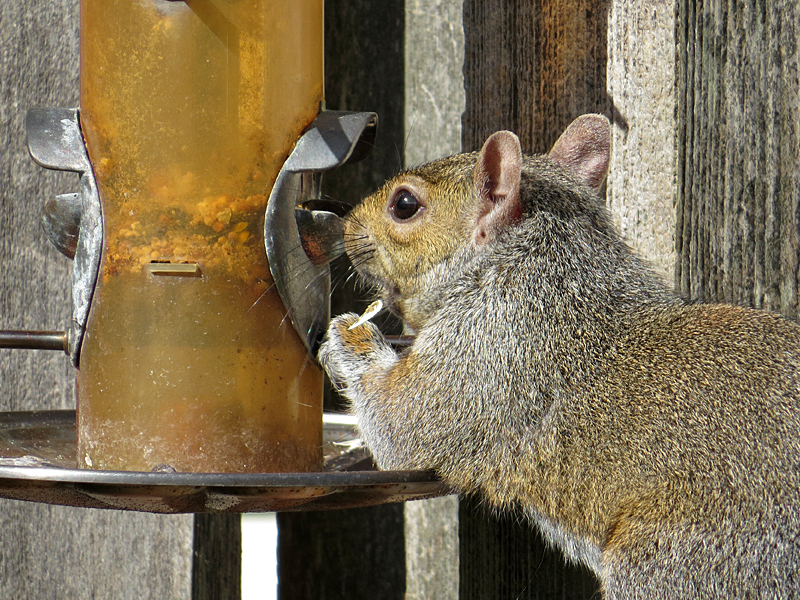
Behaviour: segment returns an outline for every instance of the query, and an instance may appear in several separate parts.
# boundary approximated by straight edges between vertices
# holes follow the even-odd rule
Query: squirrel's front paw
[[[318,356],[320,363],[326,370],[330,378],[339,389],[347,389],[357,382],[364,373],[371,368],[387,361],[393,362],[396,356],[378,328],[370,321],[351,328],[359,318],[357,314],[348,313],[334,318],[330,323],[326,339],[320,348]]]

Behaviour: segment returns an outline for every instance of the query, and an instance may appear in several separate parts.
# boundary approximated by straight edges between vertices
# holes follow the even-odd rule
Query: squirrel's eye
[[[400,190],[392,199],[389,209],[394,218],[399,221],[405,221],[410,219],[416,215],[423,207],[415,195],[407,190]]]

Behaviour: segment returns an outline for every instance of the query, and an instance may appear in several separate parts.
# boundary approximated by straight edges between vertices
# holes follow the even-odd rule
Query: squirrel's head
[[[500,233],[519,222],[526,213],[526,174],[530,170],[552,171],[543,178],[557,180],[557,184],[597,191],[604,181],[609,162],[610,124],[602,115],[585,115],[578,118],[566,129],[546,157],[524,158],[516,135],[508,131],[498,131],[487,139],[480,152],[455,155],[437,160],[399,174],[353,209],[348,216],[345,231],[345,244],[348,256],[362,276],[379,288],[384,302],[414,330],[418,330],[430,315],[432,301],[426,296],[432,284],[443,278],[449,260],[461,251],[481,251],[490,246]]]

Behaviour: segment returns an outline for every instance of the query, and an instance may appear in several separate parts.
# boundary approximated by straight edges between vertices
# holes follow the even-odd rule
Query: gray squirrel
[[[351,403],[363,438],[382,469],[433,469],[458,492],[480,494],[494,508],[521,510],[567,558],[593,569],[606,599],[727,598],[800,598],[800,326],[776,314],[725,305],[689,303],[672,292],[622,240],[597,194],[609,165],[610,126],[605,116],[583,115],[570,124],[547,156],[523,156],[516,135],[503,130],[490,136],[479,153],[452,155],[400,174],[350,212],[345,229],[345,248],[357,271],[416,335],[410,348],[397,352],[374,324],[349,313],[333,319],[319,354],[320,363]]]

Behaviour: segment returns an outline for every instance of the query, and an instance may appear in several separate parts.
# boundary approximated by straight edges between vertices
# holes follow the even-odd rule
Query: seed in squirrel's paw
[[[367,322],[381,312],[384,306],[382,300],[377,300],[370,304],[365,311],[359,318],[356,322],[351,325],[348,329],[352,330]]]

